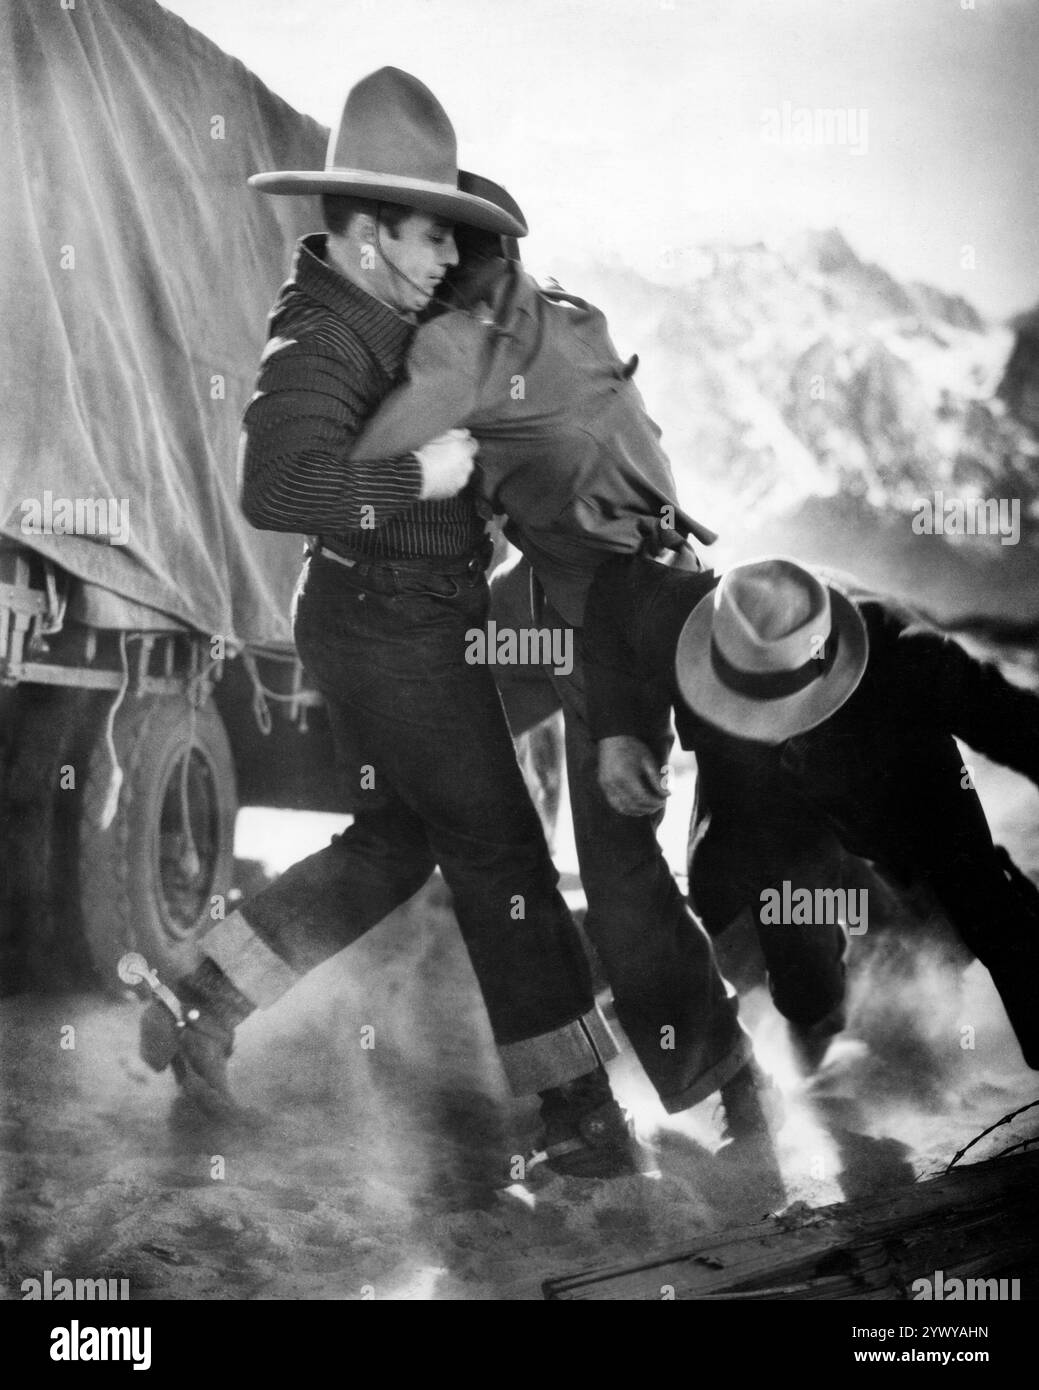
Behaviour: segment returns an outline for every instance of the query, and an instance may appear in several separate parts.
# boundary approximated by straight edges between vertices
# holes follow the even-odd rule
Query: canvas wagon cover
[[[289,641],[288,604],[301,550],[300,538],[255,532],[241,516],[237,503],[236,453],[240,416],[253,388],[270,306],[288,270],[294,238],[321,225],[315,199],[269,198],[247,188],[248,174],[272,168],[322,167],[327,131],[277,98],[238,62],[151,0],[80,0],[67,10],[56,0],[5,0],[0,6],[0,285],[0,393],[0,532],[37,549],[77,576],[203,630],[254,643]],[[61,499],[111,499],[127,507],[128,543],[112,545],[104,535],[24,534],[26,520],[62,525]]]

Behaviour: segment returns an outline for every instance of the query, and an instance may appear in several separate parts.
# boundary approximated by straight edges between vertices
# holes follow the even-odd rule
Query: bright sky
[[[172,9],[237,57],[291,103],[329,125],[337,119],[345,92],[357,79],[385,63],[405,68],[433,87],[459,132],[460,163],[504,182],[523,206],[532,229],[526,254],[536,268],[551,268],[552,258],[619,257],[653,279],[680,278],[697,243],[714,238],[778,240],[799,227],[839,225],[857,250],[905,279],[923,279],[965,295],[990,316],[1008,315],[1039,301],[1039,0],[165,0]],[[804,113],[844,112],[844,143],[805,143]]]

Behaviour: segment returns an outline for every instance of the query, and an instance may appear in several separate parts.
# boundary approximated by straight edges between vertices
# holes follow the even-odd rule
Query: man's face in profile
[[[414,212],[401,222],[395,238],[384,227],[379,236],[380,270],[385,272],[385,296],[402,311],[418,313],[427,306],[446,273],[459,259],[451,224],[424,213]]]

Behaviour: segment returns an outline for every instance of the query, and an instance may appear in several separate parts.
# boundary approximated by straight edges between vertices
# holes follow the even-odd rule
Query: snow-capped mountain
[[[914,500],[940,491],[949,496],[1019,498],[1024,529],[1039,510],[1039,450],[1032,435],[1010,417],[995,393],[1014,342],[1011,328],[987,324],[966,300],[923,284],[902,284],[881,267],[862,261],[839,230],[804,234],[780,247],[707,245],[674,265],[667,283],[626,266],[560,266],[555,273],[564,286],[604,307],[620,354],[640,353],[639,383],[651,413],[661,426],[683,497],[690,509],[720,529],[796,514],[809,499],[832,498],[845,510],[852,501],[878,518],[912,511]]]

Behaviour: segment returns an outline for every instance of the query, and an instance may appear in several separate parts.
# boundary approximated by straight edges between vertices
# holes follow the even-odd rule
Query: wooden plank
[[[909,1297],[911,1282],[941,1269],[948,1278],[1034,1278],[1030,1297],[1039,1297],[1039,1152],[969,1166],[865,1200],[771,1218],[756,1225],[719,1231],[679,1248],[671,1247],[626,1264],[611,1264],[544,1282],[545,1299],[660,1299],[665,1296],[680,1299],[896,1299]]]

